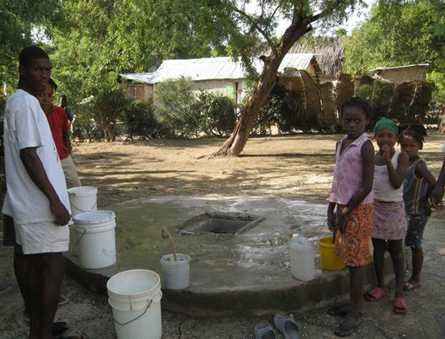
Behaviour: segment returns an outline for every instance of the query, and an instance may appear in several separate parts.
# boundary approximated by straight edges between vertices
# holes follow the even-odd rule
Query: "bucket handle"
[[[75,246],[78,246],[81,240],[87,232],[87,230],[83,228],[80,228],[79,226],[75,226],[78,227],[79,230],[82,230],[82,232],[80,236],[76,239]]]
[[[153,301],[154,300],[150,300],[147,304],[147,305],[144,311],[139,315],[135,317],[135,318],[122,323],[113,318],[114,323],[115,323],[120,326],[123,327],[129,324],[130,324],[144,316],[150,307]],[[131,307],[131,302],[130,305]]]
[[[91,208],[83,209],[79,208],[76,204],[71,201],[70,202],[72,206],[73,207],[82,213],[83,212],[88,212],[94,210],[98,209],[97,208],[97,201],[95,202],[94,203]]]

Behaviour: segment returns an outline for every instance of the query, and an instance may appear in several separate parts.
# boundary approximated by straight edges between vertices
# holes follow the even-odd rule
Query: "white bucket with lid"
[[[288,244],[289,249],[290,263],[290,269],[293,276],[298,280],[307,281],[311,280],[315,278],[316,271],[315,266],[315,251],[311,242],[307,239],[303,237],[297,237],[290,240]]]
[[[74,218],[76,236],[74,240],[76,242],[75,246],[78,256],[80,264],[83,268],[90,269],[97,269],[106,267],[115,264],[116,260],[115,227],[116,227],[115,214],[111,211],[92,211],[78,214]]]
[[[112,309],[114,323],[117,336],[118,339],[160,339],[162,336],[161,302],[162,295],[159,275],[155,272],[147,270],[137,269],[120,272],[116,274],[109,279],[107,283],[107,288],[109,297],[108,301]]]
[[[176,262],[173,254],[169,254],[162,256],[160,260],[162,276],[162,282],[163,288],[168,289],[184,289],[190,286],[190,256],[178,253],[176,255]]]
[[[90,186],[81,186],[77,187],[73,187],[67,190],[69,195],[70,203],[72,214],[74,216],[80,213],[96,210],[97,208],[97,188]]]

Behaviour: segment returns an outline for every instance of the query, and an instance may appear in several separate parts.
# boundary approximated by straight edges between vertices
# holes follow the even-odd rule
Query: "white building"
[[[197,91],[202,90],[208,91],[232,98],[236,104],[240,104],[247,90],[247,73],[240,61],[236,61],[229,57],[215,57],[213,58],[187,59],[179,59],[165,60],[156,71],[149,73],[138,73],[120,74],[122,86],[129,96],[133,98],[145,101],[151,100],[156,101],[154,91],[156,84],[168,80],[174,80],[184,77],[190,79],[193,84],[193,89]],[[279,68],[279,72],[283,72],[285,68],[292,68],[308,71],[312,76],[317,77],[320,69],[318,65],[314,54],[306,53],[286,54]],[[262,72],[263,62],[259,59],[255,59],[254,65],[258,72]]]

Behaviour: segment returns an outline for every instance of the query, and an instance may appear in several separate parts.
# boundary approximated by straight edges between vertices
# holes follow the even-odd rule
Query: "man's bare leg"
[[[33,267],[30,271],[31,286],[30,287],[33,296],[31,299],[31,330],[29,339],[53,339],[51,328],[57,308],[58,301],[60,293],[60,289],[64,274],[64,259],[62,253],[44,253],[46,254],[29,255],[30,259],[33,263]]]
[[[21,247],[18,245],[16,245],[14,251],[14,270],[19,289],[23,298],[24,302],[25,314],[30,315],[29,312],[30,308],[29,289],[28,283],[27,272],[29,271],[28,264],[29,259],[27,261],[25,255],[23,255]]]

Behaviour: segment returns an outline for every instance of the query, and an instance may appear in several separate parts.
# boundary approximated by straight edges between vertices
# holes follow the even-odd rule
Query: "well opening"
[[[212,233],[221,234],[240,234],[249,231],[266,218],[264,218],[243,213],[224,213],[220,212],[214,213],[206,212],[206,213],[195,216],[189,219],[179,226],[178,229],[179,234],[185,235],[190,234]]]

